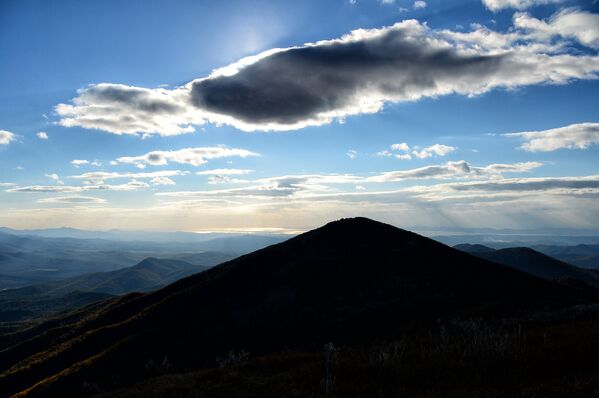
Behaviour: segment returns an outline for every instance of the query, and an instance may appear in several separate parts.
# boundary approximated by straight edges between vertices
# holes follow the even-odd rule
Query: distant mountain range
[[[145,291],[157,289],[182,278],[205,270],[212,266],[233,258],[228,254],[213,252],[205,252],[194,256],[194,264],[179,260],[148,258],[133,266],[109,272],[93,273],[56,281],[15,289],[0,291],[0,322],[11,322],[29,320],[78,307],[116,295],[137,291]]]
[[[580,244],[573,246],[562,246],[540,245],[533,246],[533,248],[543,253],[579,267],[599,269],[599,244]]]
[[[595,286],[599,286],[599,271],[580,268],[566,263],[546,255],[533,249],[525,247],[518,247],[499,249],[495,249],[477,244],[473,245],[463,244],[454,246],[455,248],[469,253],[481,258],[500,264],[505,265],[536,276],[549,279],[568,278],[578,279]]]
[[[433,235],[432,238],[447,245],[454,246],[458,244],[479,244],[498,249],[502,248],[522,246],[531,247],[542,245],[557,246],[594,245],[599,245],[599,235],[555,235],[547,233],[543,234],[539,233],[535,234],[507,233],[504,234],[494,233],[492,234],[467,234],[445,235]]]
[[[189,243],[195,243],[202,242],[217,238],[233,238],[250,235],[246,233],[229,233],[219,232],[199,233],[179,231],[171,232],[147,231],[129,231],[113,229],[114,230],[100,231],[84,230],[66,227],[42,229],[15,229],[4,227],[0,227],[0,232],[20,236],[33,236],[49,238],[97,239],[124,242],[137,242],[135,241],[166,243],[170,242]],[[264,233],[255,235],[278,238],[284,238],[289,236],[278,234],[273,234]]]
[[[512,317],[533,311],[555,309],[599,300],[597,292],[590,286],[544,280],[504,265],[499,265],[410,232],[364,218],[341,220],[185,278],[154,292],[130,295],[111,300],[73,316],[36,326],[35,330],[22,332],[21,341],[4,349],[0,358],[0,390],[9,395],[22,391],[21,397],[87,396],[97,391],[97,387],[114,388],[148,377],[149,364],[167,363],[169,371],[181,371],[209,365],[227,353],[245,350],[258,354],[297,347],[321,347],[327,341],[350,344],[396,336],[411,325],[432,322],[441,317],[506,315]]]
[[[198,242],[193,241],[175,242],[116,241],[101,239],[86,239],[65,237],[53,238],[21,234],[17,235],[0,232],[0,290],[59,280],[89,273],[111,271],[131,266],[148,257],[168,258],[188,261],[196,253],[207,251],[216,251],[225,252],[232,256],[244,254],[283,240],[284,237],[253,235],[240,235],[215,238]]]

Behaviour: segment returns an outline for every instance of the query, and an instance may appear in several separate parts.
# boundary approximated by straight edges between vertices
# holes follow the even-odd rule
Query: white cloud
[[[525,141],[519,148],[531,152],[547,152],[565,148],[570,149],[585,149],[593,145],[599,144],[599,123],[580,123],[552,129],[540,131],[531,131],[505,134],[506,136],[519,137]]]
[[[58,104],[55,109],[61,118],[59,122],[62,126],[69,127],[78,126],[90,129],[96,129],[116,134],[156,134],[167,136],[193,132],[192,123],[203,124],[204,120],[200,115],[196,115],[192,106],[189,102],[189,91],[184,88],[178,88],[171,90],[163,88],[150,89],[128,86],[120,84],[103,83],[89,86],[78,91],[78,96],[72,100],[72,104]]]
[[[61,185],[64,185],[64,182],[60,179],[59,175],[55,173],[50,173],[52,174],[45,174],[45,177],[49,178],[53,180],[57,183]]]
[[[36,134],[39,139],[43,140],[47,140],[49,138],[47,133],[43,131],[40,131]]]
[[[73,193],[98,190],[113,191],[132,191],[147,188],[150,186],[146,183],[141,181],[132,180],[124,184],[113,185],[107,184],[90,184],[81,186],[57,185],[48,186],[44,185],[23,186],[19,186],[6,190],[6,192],[21,193]]]
[[[81,166],[81,165],[85,165],[89,164],[89,161],[87,160],[79,159],[75,159],[70,162],[71,164],[72,165],[77,168]]]
[[[86,196],[78,196],[74,195],[72,196],[65,196],[57,197],[43,198],[36,201],[39,203],[64,204],[101,204],[106,203],[106,200],[101,198]]]
[[[471,166],[468,162],[462,160],[454,162],[450,162],[440,165],[431,165],[415,169],[387,172],[366,178],[365,182],[394,182],[412,179],[435,179],[488,177],[493,178],[499,177],[504,173],[519,173],[528,172],[543,165],[538,162],[529,162],[509,164],[492,164],[482,167]]]
[[[164,171],[134,173],[128,172],[123,173],[115,172],[90,172],[72,176],[68,178],[82,179],[94,182],[115,179],[148,179],[165,178],[177,176],[181,176],[189,174],[189,171],[171,170],[162,170]]]
[[[151,184],[154,186],[167,185],[173,185],[177,184],[171,179],[167,177],[156,177],[151,180]]]
[[[253,172],[255,170],[245,169],[212,169],[208,170],[204,170],[195,173],[198,175],[243,175],[248,174]]]
[[[391,151],[387,150],[383,150],[376,153],[377,156],[386,157],[394,157],[401,160],[411,160],[412,158],[410,154],[406,153],[395,153],[390,151],[405,152],[409,152],[410,148],[408,144],[404,142],[405,143],[400,143],[390,145]]]
[[[170,162],[184,164],[188,164],[194,166],[200,166],[207,163],[209,160],[214,159],[230,157],[242,157],[259,156],[259,155],[246,149],[232,148],[224,146],[216,146],[214,147],[206,147],[186,148],[174,151],[153,151],[143,155],[128,157],[121,157],[115,160],[119,163],[128,164],[133,164],[143,169],[146,165],[158,166],[156,165],[166,165]]]
[[[434,145],[424,148],[421,150],[416,150],[412,151],[413,155],[420,159],[424,159],[432,157],[434,155],[441,156],[445,156],[450,153],[456,150],[455,147],[439,144],[434,144]]]
[[[423,9],[427,7],[427,3],[426,2],[421,0],[418,0],[414,2],[413,7],[415,9]]]
[[[210,75],[174,89],[150,89],[106,83],[92,85],[80,90],[70,104],[61,104],[56,107],[62,125],[98,129],[116,134],[169,135],[193,132],[193,126],[206,123],[227,124],[245,131],[264,130],[290,130],[320,125],[353,115],[375,113],[381,110],[386,103],[398,103],[452,94],[475,96],[500,88],[508,89],[540,84],[564,84],[576,79],[596,79],[599,71],[599,55],[576,51],[570,39],[575,39],[588,46],[597,46],[597,14],[569,10],[557,14],[547,20],[537,20],[521,15],[514,20],[515,26],[502,32],[475,25],[470,32],[432,29],[416,20],[408,20],[380,29],[358,29],[338,39],[326,40],[289,48],[275,48],[216,70]],[[523,8],[527,2],[502,2],[497,0],[487,5],[497,10],[505,4]],[[352,52],[352,57],[337,57],[348,51]],[[342,76],[342,79],[330,79],[329,76]],[[351,60],[360,60],[360,68]]]
[[[0,130],[0,145],[8,145],[8,144],[16,139],[16,135],[14,133],[4,130]]]
[[[503,173],[522,173],[527,172],[542,165],[541,163],[531,162],[508,164],[492,164],[482,167],[471,166],[466,161],[460,161],[408,170],[387,172],[365,177],[348,174],[325,174],[289,175],[265,178],[249,181],[236,181],[240,183],[246,183],[251,185],[238,188],[215,190],[169,192],[156,193],[159,196],[186,197],[201,198],[205,197],[232,198],[306,198],[320,195],[324,193],[334,195],[344,195],[345,193],[330,187],[334,185],[346,185],[361,186],[368,183],[386,183],[417,179],[462,179],[466,178],[491,179],[501,179]],[[227,182],[235,182],[226,179],[224,180],[216,180],[212,183]]]
[[[504,9],[508,8],[512,8],[521,10],[532,7],[538,5],[542,5],[554,3],[559,3],[564,0],[482,0],[483,4],[490,10],[495,12]]]
[[[357,157],[358,153],[356,150],[348,150],[346,154],[350,159],[355,159]]]
[[[541,20],[533,17],[525,13],[518,13],[514,15],[514,26],[523,30],[540,41],[547,41],[557,36],[574,39],[584,45],[592,48],[599,49],[599,14],[590,13],[573,8],[562,10],[554,15],[547,21]]]
[[[410,148],[408,144],[404,142],[402,143],[396,144],[392,144],[391,147],[392,150],[398,151],[402,151],[406,152],[410,150]]]

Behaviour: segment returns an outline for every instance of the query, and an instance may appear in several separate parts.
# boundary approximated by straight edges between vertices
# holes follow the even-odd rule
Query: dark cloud
[[[194,132],[194,126],[209,123],[230,125],[245,131],[292,130],[329,123],[347,116],[379,112],[386,103],[398,103],[452,94],[479,95],[496,88],[513,88],[537,84],[564,84],[576,79],[597,79],[599,55],[571,51],[571,40],[558,35],[544,35],[530,29],[530,21],[519,19],[520,24],[505,32],[494,31],[479,25],[469,32],[431,29],[415,20],[407,20],[380,29],[356,30],[338,39],[322,41],[284,49],[272,49],[217,70],[207,76],[173,89],[132,87],[118,84],[103,83],[86,87],[69,103],[55,106],[61,125],[68,127],[78,126],[110,132],[115,134],[174,135]]]
[[[435,91],[446,82],[465,77],[479,81],[495,73],[501,66],[504,55],[466,55],[451,47],[444,46],[423,36],[416,37],[412,34],[413,26],[383,30],[380,34],[368,36],[361,40],[338,40],[315,45],[288,49],[265,57],[230,76],[219,76],[194,82],[191,93],[193,105],[214,113],[228,115],[251,124],[295,124],[322,114],[354,106],[361,96],[372,96],[386,98],[410,98],[414,92]]]

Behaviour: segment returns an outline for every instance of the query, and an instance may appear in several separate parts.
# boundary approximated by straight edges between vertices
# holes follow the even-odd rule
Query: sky
[[[176,1],[57,1],[3,0],[0,4],[0,225],[15,228],[71,227],[89,229],[288,232],[306,230],[341,217],[366,216],[407,228],[486,228],[599,230],[599,2],[595,0],[484,0]]]

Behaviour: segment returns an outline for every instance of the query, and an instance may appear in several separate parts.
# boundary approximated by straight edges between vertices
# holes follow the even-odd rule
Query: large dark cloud
[[[379,112],[386,103],[396,103],[452,94],[475,96],[496,88],[512,88],[544,83],[563,84],[576,79],[595,79],[599,71],[599,57],[591,47],[585,52],[571,49],[572,35],[542,34],[529,26],[537,20],[520,16],[516,27],[506,32],[496,32],[479,25],[469,32],[434,30],[415,20],[407,20],[382,29],[357,30],[338,39],[322,41],[284,49],[272,49],[217,70],[210,75],[173,89],[133,87],[108,83],[92,85],[80,90],[70,104],[58,104],[56,109],[61,125],[97,129],[117,134],[157,134],[165,136],[193,132],[195,126],[206,123],[227,124],[246,131],[263,130],[289,130],[325,124],[347,116]],[[595,16],[577,15],[575,20],[594,20]]]
[[[426,36],[414,37],[408,28],[396,28],[383,31],[379,34],[359,40],[338,40],[315,45],[288,49],[268,56],[242,69],[232,76],[222,76],[201,80],[193,83],[191,92],[193,104],[198,107],[219,114],[229,115],[251,124],[275,123],[280,124],[295,124],[322,114],[350,107],[360,102],[360,96],[372,96],[380,98],[410,98],[417,92],[438,90],[439,86],[454,79],[467,78],[480,81],[495,73],[501,66],[504,55],[470,55],[459,53],[454,47],[447,47],[429,40]]]

